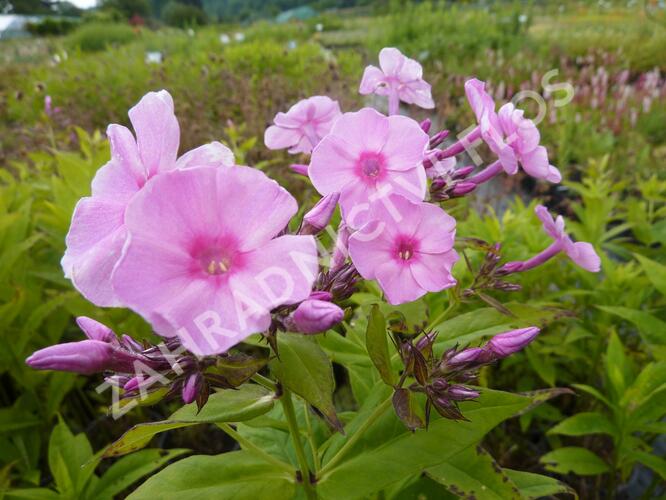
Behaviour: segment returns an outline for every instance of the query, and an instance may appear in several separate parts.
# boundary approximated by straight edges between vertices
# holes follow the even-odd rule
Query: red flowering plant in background
[[[359,90],[388,98],[388,116],[372,108],[342,112],[337,102],[323,95],[303,100],[277,116],[265,132],[266,147],[309,156],[309,162],[293,169],[308,177],[322,198],[297,222],[297,199],[259,169],[236,165],[232,151],[217,141],[178,156],[179,128],[171,96],[166,90],[148,93],[128,114],[135,130],[110,124],[111,160],[99,170],[92,183],[91,196],[81,199],[74,212],[62,265],[65,275],[88,300],[100,307],[126,307],[145,318],[164,342],[153,345],[122,335],[88,317],[77,320],[88,340],[46,347],[26,360],[33,368],[103,374],[124,411],[138,404],[180,397],[185,405],[166,421],[175,427],[213,421],[240,443],[243,452],[278,472],[278,478],[312,498],[340,495],[346,465],[352,467],[365,433],[382,422],[390,405],[408,430],[422,429],[404,443],[404,453],[419,454],[422,433],[461,432],[459,450],[477,443],[490,428],[509,415],[491,409],[502,399],[513,402],[513,413],[539,401],[484,389],[477,384],[478,368],[514,354],[536,338],[540,328],[517,318],[507,328],[457,342],[447,342],[446,320],[456,304],[479,297],[505,314],[513,314],[486,292],[508,293],[521,287],[510,279],[564,252],[583,269],[597,273],[601,262],[591,244],[573,241],[564,231],[564,220],[538,205],[537,214],[554,244],[528,260],[503,262],[500,243],[489,244],[458,234],[450,207],[499,174],[515,175],[519,169],[542,182],[560,182],[560,172],[550,164],[536,125],[510,102],[497,108],[481,80],[470,79],[464,89],[478,123],[467,135],[442,147],[450,131],[430,133],[431,125],[400,114],[400,102],[431,109],[435,104],[419,63],[388,47],[379,53],[380,67],[367,66]],[[331,360],[378,380],[354,419],[340,419],[333,404]],[[269,411],[273,421],[286,420],[294,454],[281,456],[230,423],[250,421]],[[164,429],[154,424],[138,441],[134,428],[103,453],[114,457],[146,445],[150,437]],[[479,140],[484,141],[495,160],[480,168],[464,164],[469,145]],[[418,300],[429,306],[448,302],[448,307],[422,324],[412,320],[407,305]],[[365,496],[384,487],[386,482],[368,475],[367,483],[344,494],[348,497]],[[377,454],[362,460],[369,468],[387,466],[379,445],[367,440],[366,447]],[[485,253],[481,267],[474,270],[465,252],[482,249]],[[159,481],[149,480],[138,492],[159,492]],[[292,392],[303,398],[305,412],[295,413]],[[422,471],[405,466],[393,481]],[[460,279],[465,272],[472,273],[472,284],[466,289]],[[162,473],[188,475],[175,464]],[[439,464],[437,455],[426,455],[426,465]],[[310,450],[303,448],[302,432],[307,433]],[[310,408],[323,419],[311,423]],[[319,424],[323,440],[312,431]]]

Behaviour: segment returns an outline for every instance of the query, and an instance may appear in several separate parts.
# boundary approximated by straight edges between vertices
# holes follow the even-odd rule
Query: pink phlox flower
[[[385,116],[370,108],[364,108],[357,112],[343,114],[336,122],[331,131],[313,151],[308,173],[315,188],[323,195],[339,192],[342,211],[346,224],[355,229],[363,223],[371,201],[394,192],[414,201],[422,201],[426,193],[426,173],[422,163],[428,142],[428,136],[415,120],[402,116]]]
[[[565,232],[565,223],[563,217],[559,214],[555,220],[546,207],[542,205],[538,205],[535,209],[536,214],[542,222],[544,230],[569,257],[575,263],[584,269],[594,273],[600,271],[600,258],[590,243],[584,242],[573,242],[569,235]]]
[[[167,172],[157,177],[130,202],[125,215],[128,239],[112,277],[114,289],[121,301],[148,320],[158,334],[168,337],[178,336],[188,350],[201,355],[224,352],[251,334],[267,330],[271,323],[271,310],[279,305],[299,303],[309,297],[318,269],[316,244],[313,236],[289,235],[279,236],[297,211],[297,201],[284,189],[260,171],[249,167],[203,167]]]
[[[315,96],[300,101],[294,105],[285,113],[279,112],[274,119],[274,124],[266,129],[264,139],[265,145],[270,149],[280,149],[289,148],[288,152],[292,154],[303,153],[311,153],[312,150],[331,129],[334,123],[341,114],[339,103],[326,96]]]
[[[450,271],[459,257],[454,248],[456,220],[438,206],[428,203],[411,201],[399,195],[395,194],[372,203],[368,222],[349,238],[349,251],[351,259],[359,273],[366,279],[376,279],[391,304],[399,304],[415,300],[429,292],[436,292],[455,285],[456,281]]]
[[[383,48],[379,54],[380,68],[370,65],[365,68],[359,90],[360,94],[365,95],[373,93],[383,96],[397,95],[400,101],[410,104],[414,104],[422,108],[431,109],[435,107],[431,92],[431,86],[423,78],[423,72],[421,64],[414,60],[405,56],[397,48]]]
[[[83,198],[77,203],[66,239],[66,251],[61,262],[65,275],[86,298],[98,306],[117,306],[122,305],[113,292],[110,279],[113,268],[120,256],[126,237],[124,218],[126,206],[151,178],[163,172],[179,168],[209,165],[213,166],[232,165],[234,161],[232,151],[218,142],[213,142],[190,151],[177,159],[180,132],[171,95],[166,90],[148,93],[128,112],[137,138],[124,126],[113,124],[108,127],[107,132],[111,148],[111,160],[98,170],[92,182],[92,195]]]

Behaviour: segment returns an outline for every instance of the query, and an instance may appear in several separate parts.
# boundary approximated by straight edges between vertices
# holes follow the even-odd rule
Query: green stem
[[[268,462],[280,468],[291,475],[295,472],[293,466],[269,454],[242,436],[227,423],[219,422],[216,424],[226,433],[240,444],[243,448],[260,456]]]
[[[310,471],[300,435],[290,391],[283,387],[283,394],[280,399],[282,403],[284,411],[294,445],[301,472],[302,482],[307,498],[312,500],[316,500],[317,496],[313,486],[310,480]]]
[[[274,392],[277,390],[277,386],[275,382],[268,378],[258,373],[254,374],[250,379],[257,383]]]
[[[303,404],[304,408],[304,415],[306,426],[308,440],[313,458],[314,464],[314,471],[316,475],[321,466],[316,444],[314,440],[314,436],[310,418],[308,406],[304,400]]]
[[[388,398],[375,409],[374,411],[363,423],[345,443],[331,459],[331,460],[324,465],[320,472],[321,479],[323,479],[325,474],[334,469],[347,453],[358,441],[369,427],[392,405],[392,398]]]

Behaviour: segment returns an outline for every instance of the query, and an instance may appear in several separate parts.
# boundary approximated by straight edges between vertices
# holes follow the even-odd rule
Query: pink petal
[[[110,142],[111,158],[118,163],[135,178],[138,185],[142,186],[145,182],[147,178],[147,173],[140,157],[136,141],[131,131],[122,125],[110,124],[107,129],[106,134]]]
[[[425,254],[419,253],[414,262],[410,266],[411,273],[418,284],[424,289],[430,292],[436,292],[456,285],[456,281],[451,272],[452,267],[458,259],[458,254],[453,250],[439,254]]]
[[[404,85],[399,91],[400,100],[404,102],[413,104],[426,109],[431,109],[436,106],[432,97],[430,84],[422,80],[417,80]]]
[[[348,242],[349,253],[354,265],[360,274],[366,279],[376,279],[376,268],[386,262],[393,259],[393,244],[392,231],[387,230],[386,222],[379,220],[374,220],[366,225],[360,230],[351,235]]]
[[[340,137],[332,134],[325,137],[313,150],[310,165],[308,169],[308,174],[314,186],[320,194],[324,195],[340,191],[347,185],[358,180],[355,173],[356,159],[349,151],[355,149]]]
[[[424,201],[427,188],[427,176],[423,165],[419,165],[411,170],[401,171],[393,171],[385,181],[392,188],[391,192],[401,195],[410,200],[415,201]]]
[[[545,179],[550,182],[557,183],[561,182],[562,178],[560,171],[555,167],[553,165],[549,165],[549,170],[548,175]]]
[[[439,207],[435,205],[427,203],[422,203],[419,208],[420,214],[420,220],[414,232],[414,237],[420,242],[419,251],[425,254],[438,254],[450,251],[453,247],[455,240],[455,236],[456,220]]]
[[[398,49],[388,47],[380,50],[379,59],[381,69],[386,76],[397,76],[398,71],[402,65],[405,57]]]
[[[346,113],[339,117],[332,129],[330,134],[343,138],[352,148],[349,152],[352,156],[357,157],[361,152],[368,151],[378,152],[382,150],[387,140],[389,129],[389,120],[386,116],[371,108],[366,107],[356,112]]]
[[[413,168],[422,163],[429,140],[428,136],[421,128],[418,123],[410,118],[403,116],[396,115],[388,117],[388,132],[385,143],[381,151],[387,160],[387,169],[392,170],[405,171]]]
[[[272,240],[259,248],[248,253],[244,254],[244,263],[242,269],[231,277],[230,286],[234,289],[243,293],[268,311],[279,305],[299,303],[309,297],[313,284],[318,272],[318,258],[315,239],[311,236],[285,235]]]
[[[108,163],[103,166],[96,172],[91,185],[92,197],[96,199],[106,199],[115,204],[126,204],[139,190],[145,181],[145,179],[140,180],[127,168],[125,164],[120,163],[116,158],[112,158]]]
[[[367,95],[373,93],[380,85],[385,84],[385,75],[379,68],[370,65],[365,68],[358,92],[362,95]]]
[[[600,258],[591,244],[586,242],[576,242],[571,246],[565,249],[569,257],[578,265],[584,269],[591,272],[599,272],[601,263]]]
[[[546,148],[542,146],[538,146],[533,150],[526,154],[523,154],[521,158],[521,163],[524,170],[527,173],[531,176],[540,179],[546,179],[550,173],[550,165],[548,160],[548,156]]]
[[[282,149],[291,147],[298,143],[303,136],[302,132],[298,129],[292,128],[283,128],[276,125],[272,125],[266,129],[264,137],[264,144],[270,149]]]
[[[413,276],[408,265],[396,262],[392,260],[379,265],[376,271],[376,278],[385,295],[388,302],[393,305],[397,305],[408,302],[414,301],[424,295],[427,291],[420,286]]]
[[[219,142],[215,141],[189,151],[180,157],[176,163],[176,168],[180,169],[203,166],[234,166],[235,161],[233,152],[227,147]]]
[[[163,90],[158,92],[148,92],[129,112],[129,116],[136,134],[139,153],[143,164],[149,177],[157,173],[174,169],[179,145],[180,132],[178,123],[174,113],[174,107],[171,95],[167,91]]]
[[[72,260],[70,277],[75,288],[90,302],[101,307],[121,307],[122,303],[118,298],[113,290],[111,278],[114,268],[121,256],[126,237],[126,233],[123,227],[119,227],[94,245],[83,255]],[[66,257],[63,257],[63,263],[67,262]]]
[[[537,205],[535,208],[535,212],[537,216],[541,221],[544,229],[548,235],[557,240],[560,236],[560,232],[556,226],[555,221],[550,213],[546,207],[542,205]]]
[[[408,57],[404,56],[402,66],[399,68],[398,77],[402,82],[407,82],[422,81],[423,73],[421,64],[417,61]]]

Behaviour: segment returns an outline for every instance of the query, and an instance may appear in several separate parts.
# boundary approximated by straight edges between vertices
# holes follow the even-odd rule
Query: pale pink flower
[[[600,259],[592,244],[585,242],[573,242],[569,235],[565,232],[565,223],[563,217],[559,214],[555,220],[546,207],[542,205],[538,205],[535,209],[536,214],[542,222],[544,229],[548,235],[554,239],[556,244],[567,254],[572,261],[584,269],[594,273],[600,271]]]
[[[361,95],[375,94],[389,97],[389,114],[397,114],[399,101],[416,105],[423,108],[430,109],[436,107],[432,98],[430,84],[423,80],[423,72],[421,64],[414,60],[405,56],[397,48],[383,48],[379,54],[380,68],[370,65],[365,68],[359,90]]]
[[[468,101],[475,115],[479,125],[477,133],[472,132],[472,137],[466,139],[469,143],[479,134],[497,156],[504,171],[511,175],[516,174],[520,165],[527,174],[538,179],[543,179],[556,183],[561,181],[561,175],[557,168],[549,164],[546,148],[539,145],[540,139],[539,131],[533,121],[524,117],[524,112],[518,109],[511,103],[506,103],[500,108],[499,113],[495,113],[495,104],[492,98],[485,89],[485,83],[476,79],[470,79],[465,84],[465,89]]]
[[[177,159],[179,140],[179,126],[174,113],[173,99],[167,91],[149,92],[128,113],[136,134],[136,139],[126,127],[113,124],[108,127],[107,132],[111,147],[111,160],[99,170],[93,179],[91,196],[82,198],[75,208],[70,228],[66,238],[67,249],[61,263],[66,276],[87,299],[99,306],[121,306],[111,287],[110,277],[114,266],[120,256],[126,236],[124,217],[126,206],[151,178],[162,172],[178,168],[211,165],[233,165],[233,155],[229,149],[216,141],[193,150]]]
[[[426,173],[422,163],[429,138],[416,121],[403,116],[385,116],[370,108],[364,108],[357,112],[343,114],[334,125],[332,130],[313,151],[308,173],[315,188],[323,195],[339,192],[343,215],[348,225],[353,228],[362,224],[370,202],[390,193],[398,193],[414,201],[423,201],[426,191]]]
[[[270,149],[280,149],[289,148],[289,153],[310,153],[313,149],[330,130],[334,123],[341,114],[339,103],[326,96],[315,96],[300,101],[291,107],[287,113],[278,113],[274,119],[274,124],[266,129],[264,139],[266,146]]]
[[[574,242],[565,231],[565,224],[562,215],[554,219],[545,206],[538,205],[534,211],[542,222],[545,231],[554,241],[551,245],[538,254],[525,261],[515,261],[506,263],[501,269],[503,274],[526,271],[539,266],[561,252],[565,252],[572,261],[587,271],[596,272],[600,271],[600,258],[590,243],[584,242]]]
[[[435,204],[420,202],[415,203],[396,194],[372,203],[368,222],[349,238],[349,253],[358,272],[366,279],[376,279],[391,304],[399,304],[415,300],[429,292],[436,292],[455,285],[456,281],[450,272],[458,258],[454,246],[456,220]]]
[[[202,355],[223,352],[253,333],[264,331],[270,326],[272,309],[280,305],[298,303],[308,298],[318,269],[316,244],[313,236],[288,235],[279,236],[297,210],[296,200],[285,190],[259,170],[237,166],[233,167],[204,167],[168,172],[157,177],[129,203],[125,218],[129,238],[112,277],[114,288],[119,298],[151,323],[158,334],[169,337],[177,335],[189,351]]]

